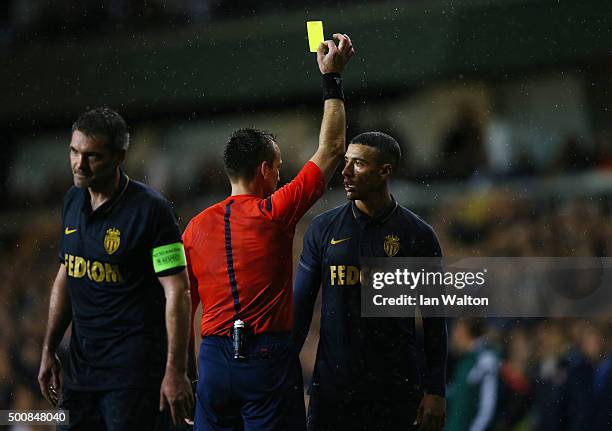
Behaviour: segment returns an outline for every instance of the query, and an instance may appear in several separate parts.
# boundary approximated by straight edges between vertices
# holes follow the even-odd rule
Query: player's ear
[[[265,160],[261,162],[258,169],[261,174],[263,178],[267,178],[267,177],[272,166],[268,161]]]
[[[117,152],[116,161],[117,159],[117,164],[118,166],[122,164],[125,160],[126,156],[126,150],[124,149],[122,149]]]
[[[380,173],[381,177],[386,178],[384,179],[389,179],[391,175],[393,172],[393,168],[391,164],[383,164],[380,168]]]

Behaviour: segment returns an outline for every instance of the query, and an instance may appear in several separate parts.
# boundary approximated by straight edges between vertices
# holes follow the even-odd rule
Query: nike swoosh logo
[[[336,240],[332,238],[331,241],[331,245],[335,245],[341,243],[350,239],[352,237],[347,237],[347,238]]]
[[[71,229],[67,227],[66,226],[64,233],[66,234],[64,235],[69,235],[79,230],[77,229],[79,228]]]

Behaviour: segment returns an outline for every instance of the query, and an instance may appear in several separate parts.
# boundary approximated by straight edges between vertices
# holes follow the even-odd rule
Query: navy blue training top
[[[446,322],[443,318],[423,318],[425,357],[425,369],[419,366],[421,352],[416,337],[415,318],[361,318],[360,275],[360,257],[384,257],[390,255],[398,257],[441,257],[439,242],[432,228],[412,212],[396,203],[387,214],[377,219],[372,219],[360,211],[354,203],[349,203],[326,212],[315,218],[306,232],[295,285],[294,300],[294,336],[299,347],[303,345],[311,322],[314,304],[322,281],[323,288],[320,336],[310,392],[336,398],[375,399],[413,399],[421,396],[423,388],[421,375],[425,376],[425,389],[428,393],[444,396],[447,348]]]
[[[64,383],[67,388],[81,391],[159,387],[164,371],[167,347],[165,323],[165,293],[157,277],[171,275],[184,269],[184,264],[155,273],[152,256],[152,249],[165,245],[181,243],[181,236],[175,215],[169,203],[158,193],[141,183],[131,180],[122,172],[119,187],[113,197],[92,212],[89,191],[85,188],[71,187],[65,196],[62,217],[62,235],[60,247],[60,262],[66,265],[67,285],[72,311],[72,328],[69,365],[66,370]]]

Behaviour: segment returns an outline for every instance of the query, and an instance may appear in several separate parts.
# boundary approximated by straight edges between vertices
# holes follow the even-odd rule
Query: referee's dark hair
[[[111,151],[116,152],[123,150],[127,150],[129,145],[129,135],[126,122],[117,112],[107,107],[96,107],[81,114],[72,127],[72,131],[78,131],[89,137],[102,137],[106,138]]]
[[[247,180],[251,180],[255,175],[258,166],[264,161],[271,163],[274,161],[275,155],[274,143],[276,139],[274,135],[268,132],[252,128],[246,128],[237,130],[233,133],[225,144],[223,157],[225,169],[228,175],[231,180],[236,180],[240,178]]]
[[[382,132],[374,131],[362,133],[354,137],[350,142],[350,144],[358,144],[370,146],[378,150],[378,161],[382,164],[391,164],[394,173],[396,171],[401,157],[401,150],[397,141],[389,135]]]

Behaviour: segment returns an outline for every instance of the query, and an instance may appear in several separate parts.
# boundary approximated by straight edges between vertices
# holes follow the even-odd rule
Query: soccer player
[[[443,318],[423,318],[426,361],[426,383],[424,396],[420,382],[419,362],[414,319],[384,318],[362,318],[360,306],[360,258],[393,256],[416,257],[441,257],[440,245],[432,228],[416,215],[396,202],[389,192],[388,183],[400,160],[400,147],[394,138],[381,132],[367,132],[352,138],[345,155],[345,165],[342,172],[348,203],[317,216],[306,231],[295,284],[294,301],[294,335],[299,349],[303,346],[310,326],[315,300],[323,283],[320,336],[310,393],[308,430],[412,430],[415,419],[422,430],[441,430],[444,422],[445,408],[445,375],[447,348],[446,324]]]
[[[185,257],[178,224],[170,204],[159,194],[143,184],[129,178],[120,167],[126,156],[129,139],[126,123],[119,114],[108,108],[97,108],[83,113],[73,125],[70,146],[70,161],[74,182],[64,198],[60,250],[60,267],[52,287],[48,320],[38,380],[43,395],[52,405],[70,411],[70,425],[61,429],[76,430],[161,430],[169,427],[168,413],[160,414],[161,409],[169,409],[174,422],[178,423],[191,414],[194,397],[186,373],[190,299]],[[55,351],[71,321],[72,327],[68,367],[60,389],[60,364]]]
[[[349,36],[335,33],[339,46],[329,39],[318,48],[317,61],[323,77],[324,95],[324,110],[317,151],[290,183],[276,190],[281,162],[281,153],[273,135],[254,129],[241,129],[232,134],[224,147],[224,165],[231,184],[231,196],[205,210],[191,220],[183,235],[193,295],[199,290],[199,297],[192,296],[194,308],[199,298],[202,303],[201,335],[203,339],[200,347],[195,419],[195,430],[283,430],[296,431],[306,428],[299,357],[291,338],[292,320],[292,243],[297,222],[322,194],[345,149],[345,114],[340,74],[354,53]]]

